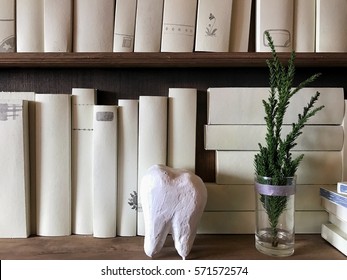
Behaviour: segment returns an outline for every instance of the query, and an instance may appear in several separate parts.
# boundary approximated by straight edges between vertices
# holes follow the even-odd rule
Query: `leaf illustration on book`
[[[209,23],[207,27],[206,28],[206,36],[216,36],[217,28],[214,28],[214,26],[216,22],[216,20],[215,16],[211,13],[210,12],[209,19]]]
[[[130,198],[128,199],[128,203],[131,207],[131,209],[138,210],[137,192],[136,191],[132,191],[134,192],[130,193]]]

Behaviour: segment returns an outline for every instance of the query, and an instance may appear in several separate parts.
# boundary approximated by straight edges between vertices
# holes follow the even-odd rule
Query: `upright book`
[[[19,100],[0,100],[0,158],[1,156],[0,167],[0,238],[24,238],[30,236],[30,190],[29,157],[29,126],[28,105],[27,101]]]
[[[16,44],[15,29],[15,0],[3,0],[1,1],[0,2],[0,52],[15,52],[16,48],[15,49]]]

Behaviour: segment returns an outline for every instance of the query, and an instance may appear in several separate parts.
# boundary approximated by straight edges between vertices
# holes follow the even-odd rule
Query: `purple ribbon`
[[[274,185],[263,184],[255,183],[255,186],[256,190],[259,194],[271,196],[289,196],[295,194],[296,188],[296,186],[294,185],[286,185],[282,186]]]

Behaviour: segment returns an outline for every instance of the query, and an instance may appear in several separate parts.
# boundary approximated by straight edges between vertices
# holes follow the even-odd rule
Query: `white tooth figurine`
[[[144,251],[150,257],[152,257],[161,250],[165,242],[167,235],[171,232],[174,241],[175,247],[179,255],[184,259],[188,256],[192,247],[196,234],[198,225],[205,207],[207,199],[207,192],[206,187],[201,178],[191,172],[181,169],[175,169],[161,165],[152,165],[148,170],[141,180],[140,193],[145,225],[145,230]]]

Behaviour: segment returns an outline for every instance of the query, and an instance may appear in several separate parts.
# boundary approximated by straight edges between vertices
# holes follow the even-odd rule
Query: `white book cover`
[[[21,100],[0,100],[0,158],[1,156],[0,167],[0,238],[27,238],[30,234],[30,185],[29,162],[29,125],[28,102]]]
[[[347,222],[347,208],[337,204],[330,200],[326,198],[321,196],[321,202],[322,206],[329,214],[333,214],[339,219],[344,222]]]
[[[269,88],[263,87],[258,88],[236,87],[221,87],[219,88],[209,88],[207,93],[208,113],[208,124],[265,124],[265,111],[263,105],[262,100],[267,100],[269,96]],[[312,96],[318,91],[320,92],[319,100],[314,104],[318,107],[322,105],[326,107],[309,120],[307,124],[322,125],[340,125],[343,119],[345,110],[344,97],[344,92],[343,88],[304,88],[293,96],[284,118],[284,124],[291,124],[297,121],[298,113],[302,114],[303,107],[306,106]]]
[[[346,256],[347,256],[347,234],[339,229],[338,227],[333,224],[329,223],[324,223],[326,224],[322,224],[321,231],[321,236],[326,240],[338,250]]]
[[[37,235],[48,236],[65,236],[71,234],[71,99],[70,94],[36,94],[36,180],[37,226]]]
[[[343,232],[347,234],[347,221],[344,221],[342,220],[332,213],[329,213],[329,222],[330,222],[340,229]]]
[[[163,21],[163,10],[164,0],[137,0],[137,9],[136,16],[135,33],[134,48],[134,52],[160,52],[161,44],[161,33]]]
[[[0,52],[15,52],[16,50],[15,24],[15,0],[1,0],[0,3],[0,8],[1,6],[0,13]]]
[[[161,52],[193,52],[194,47],[195,31],[196,18],[197,6],[197,0],[164,0],[163,23],[162,29],[161,44]]]
[[[17,52],[44,52],[44,21],[43,16],[44,4],[44,0],[16,0],[16,26]]]
[[[293,31],[294,50],[297,52],[315,52],[315,37],[316,29],[315,12],[316,0],[295,0],[294,7],[294,33]]]
[[[347,1],[343,0],[316,0],[316,52],[347,52],[347,9]]]
[[[44,52],[72,52],[72,36],[73,8],[73,0],[44,0]]]
[[[288,52],[292,51],[293,47],[293,29],[294,7],[294,0],[284,0],[280,1],[276,0],[256,0],[256,52],[267,52],[271,51],[267,40],[265,35],[265,31],[268,31],[272,38],[277,52]]]
[[[196,34],[195,47],[195,51],[229,52],[229,48],[230,34],[232,11],[233,0],[222,0],[218,1],[208,0],[198,0]]]
[[[137,0],[116,0],[115,13],[114,31],[113,46],[113,52],[133,52],[134,48],[135,23],[136,13],[136,8]]]
[[[138,158],[138,188],[141,187],[141,179],[150,167],[156,164],[161,164],[166,165],[167,159],[167,132],[168,98],[164,96],[140,96],[139,101],[139,135]],[[144,235],[144,223],[141,202],[141,197],[138,195],[138,204],[137,231],[137,235]],[[138,193],[142,192],[138,189]]]
[[[74,0],[74,15],[73,38],[73,52],[112,52],[113,50],[114,17],[115,11],[115,0]]]
[[[197,110],[197,89],[191,88],[169,88],[168,128],[168,167],[186,169],[194,173],[195,173],[196,143],[196,132]]]
[[[250,32],[251,16],[252,4],[252,0],[233,0],[231,20],[230,38],[229,49],[230,52],[246,52],[248,51]]]
[[[344,147],[341,151],[343,162],[343,168],[342,181],[347,181],[347,100],[344,100],[343,105],[344,103],[344,114],[342,124],[344,131]]]
[[[265,138],[267,131],[266,125],[205,125],[205,150],[259,150],[259,144],[266,145]],[[307,125],[302,129],[302,133],[295,142],[297,144],[291,150],[316,151],[322,150],[327,151],[341,151],[344,143],[344,131],[341,125]],[[292,130],[292,125],[283,125],[281,131],[282,139]]]
[[[100,238],[116,237],[117,200],[117,136],[118,134],[117,129],[118,123],[117,106],[113,105],[94,105],[93,124],[93,172],[93,236]]]
[[[138,169],[138,120],[139,100],[132,100],[120,99],[118,102],[118,178],[118,192],[117,225],[117,235],[124,236],[135,236],[137,231],[137,189],[138,181],[137,177]]]
[[[92,210],[93,204],[93,197],[92,193],[93,189],[92,180],[92,163],[93,131],[93,110],[96,103],[96,90],[91,88],[72,88],[72,132],[71,154],[72,172],[72,234],[92,234],[93,232]]]

